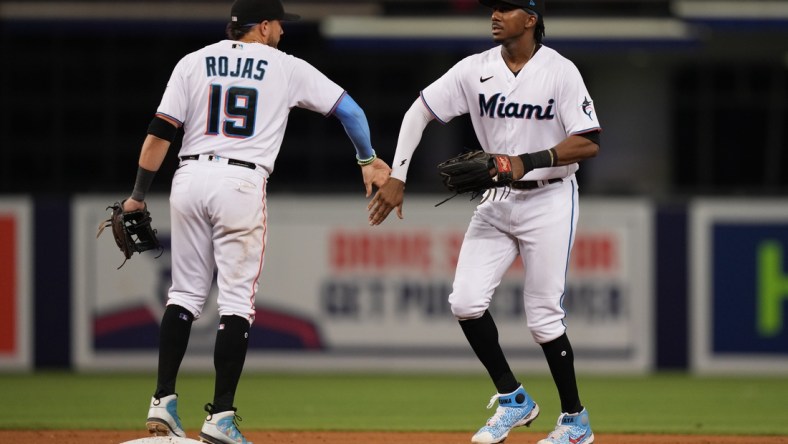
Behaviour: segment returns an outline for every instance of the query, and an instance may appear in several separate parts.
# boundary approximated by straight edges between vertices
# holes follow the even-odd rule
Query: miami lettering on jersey
[[[538,105],[523,103],[506,103],[506,98],[499,93],[496,93],[488,99],[484,94],[479,94],[479,98],[480,116],[487,116],[491,118],[510,118],[546,120],[551,120],[555,118],[553,110],[554,99],[550,99],[545,107]]]
[[[221,76],[222,77],[238,77],[257,80],[262,80],[265,74],[265,68],[269,63],[265,60],[257,60],[253,58],[236,58],[233,69],[230,68],[231,64],[228,57],[224,56],[217,57],[208,55],[205,59],[206,69],[206,75],[209,77]]]

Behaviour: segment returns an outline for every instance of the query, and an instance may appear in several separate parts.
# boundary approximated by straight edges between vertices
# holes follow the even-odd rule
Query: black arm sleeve
[[[147,132],[149,134],[158,137],[158,138],[172,142],[175,138],[178,128],[173,125],[169,122],[157,116],[155,116],[149,125]]]
[[[601,147],[600,140],[600,131],[592,131],[590,132],[578,134],[576,135],[585,138]]]

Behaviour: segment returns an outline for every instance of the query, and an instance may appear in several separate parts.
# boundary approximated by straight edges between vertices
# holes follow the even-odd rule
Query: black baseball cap
[[[285,12],[281,0],[235,0],[231,8],[231,22],[235,22],[243,24],[255,24],[267,20],[297,21],[302,17],[298,15]]]
[[[497,4],[503,3],[513,5],[534,12],[539,18],[543,18],[545,10],[545,0],[478,0],[483,5],[489,7],[493,7]]]

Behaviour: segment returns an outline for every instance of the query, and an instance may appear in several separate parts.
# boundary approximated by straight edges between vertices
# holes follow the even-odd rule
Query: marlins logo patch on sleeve
[[[593,106],[593,102],[586,97],[584,97],[584,100],[582,104],[581,103],[583,113],[587,115],[589,118],[593,120],[592,114],[594,111]]]

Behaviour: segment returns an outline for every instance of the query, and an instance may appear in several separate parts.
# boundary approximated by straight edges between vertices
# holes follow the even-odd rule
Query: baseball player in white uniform
[[[404,117],[389,179],[369,202],[370,224],[379,225],[394,208],[401,219],[406,174],[426,124],[434,119],[444,123],[461,114],[469,114],[480,145],[487,152],[509,155],[516,180],[510,193],[498,193],[482,201],[473,214],[462,245],[449,303],[472,349],[487,370],[497,390],[488,407],[498,401],[497,410],[470,440],[474,443],[490,444],[504,442],[512,428],[529,424],[539,415],[539,407],[512,372],[498,341],[498,331],[488,309],[495,289],[518,255],[524,266],[523,297],[527,324],[534,340],[542,347],[558,391],[562,409],[555,428],[540,444],[588,444],[594,441],[587,410],[581,404],[576,382],[572,350],[566,331],[562,302],[566,286],[566,275],[578,217],[578,188],[575,176],[580,161],[597,155],[601,128],[582,77],[574,64],[541,42],[544,34],[544,0],[479,0],[491,9],[492,36],[498,46],[460,61],[436,81],[424,89]]]
[[[236,0],[231,7],[231,20],[227,27],[228,38],[184,56],[174,69],[142,147],[133,195],[124,201],[124,212],[144,207],[144,197],[179,127],[184,130],[179,166],[173,178],[170,198],[172,249],[172,283],[161,325],[157,386],[150,404],[146,426],[151,434],[185,436],[177,412],[176,377],[187,346],[192,320],[199,318],[217,272],[219,319],[214,355],[216,375],[213,402],[206,405],[208,414],[199,436],[202,441],[214,444],[247,442],[235,424],[234,398],[246,355],[249,330],[255,316],[255,295],[264,261],[267,232],[266,185],[282,142],[290,109],[296,107],[338,117],[354,145],[368,197],[373,187],[383,185],[391,170],[386,163],[377,158],[372,147],[365,113],[342,88],[307,62],[276,49],[283,32],[281,21],[299,19],[296,15],[286,13],[280,0]]]

